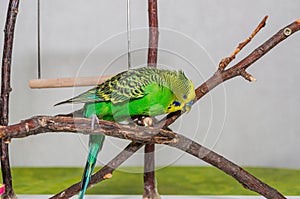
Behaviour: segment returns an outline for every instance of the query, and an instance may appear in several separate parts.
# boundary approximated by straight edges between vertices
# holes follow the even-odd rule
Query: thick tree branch
[[[159,199],[160,197],[155,184],[155,144],[146,144],[145,146],[144,163],[144,187],[143,198],[146,199]],[[148,9],[149,29],[149,33],[148,54],[147,65],[149,66],[156,67],[157,65],[158,49],[159,34],[158,29],[158,15],[157,0],[148,0]]]
[[[92,176],[92,179],[90,185],[97,183],[107,178],[111,177],[111,173],[123,162],[128,158],[145,143],[158,144],[163,144],[177,148],[190,154],[218,168],[238,181],[246,188],[261,194],[267,198],[278,199],[286,198],[276,190],[256,178],[249,173],[225,158],[182,135],[176,133],[168,130],[153,128],[155,127],[146,127],[123,125],[108,121],[101,120],[94,130],[89,129],[91,119],[81,118],[39,116],[23,121],[18,124],[6,127],[4,126],[0,127],[0,137],[5,139],[18,138],[28,135],[34,135],[49,132],[72,132],[76,133],[80,132],[87,134],[103,133],[108,136],[112,136],[124,139],[128,139],[141,144],[136,144],[130,145],[113,160],[101,170]],[[72,196],[80,190],[80,182],[75,184],[66,190],[56,195],[54,198],[66,198]]]
[[[157,0],[148,0],[148,10],[149,28],[149,35],[148,54],[148,61],[147,59],[148,66],[154,66],[154,68],[157,64],[158,40],[159,36],[158,25]]]
[[[21,138],[33,135],[50,132],[69,132],[86,134],[86,135],[94,133],[104,134],[108,136],[112,136],[118,138],[131,140],[142,143],[154,144],[155,143],[161,144],[165,144],[175,137],[172,132],[167,130],[159,129],[152,127],[148,127],[124,125],[113,122],[112,121],[100,120],[99,126],[94,128],[94,130],[90,129],[91,119],[85,118],[76,118],[60,116],[37,116],[23,121],[18,124],[7,126],[0,126],[0,138],[5,140],[9,140],[13,138]]]
[[[15,25],[18,12],[19,0],[10,0],[8,7],[5,27],[4,34],[4,42],[2,64],[2,68],[1,91],[1,103],[0,110],[1,108],[0,123],[2,125],[8,125],[9,103],[9,96],[11,91],[10,80],[12,58],[12,54],[14,34]],[[5,193],[1,196],[4,198],[11,198],[15,197],[12,185],[12,180],[10,168],[9,155],[8,144],[1,140],[0,144],[1,152],[1,162],[2,178],[5,185]]]

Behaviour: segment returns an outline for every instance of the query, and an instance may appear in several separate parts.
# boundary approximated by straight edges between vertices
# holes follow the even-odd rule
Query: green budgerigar
[[[181,110],[182,111],[189,111],[193,103],[195,96],[194,86],[191,80],[188,79],[182,71],[173,71],[151,67],[143,67],[122,72],[108,79],[104,82],[96,87],[91,89],[86,92],[66,101],[61,102],[57,104],[72,103],[85,103],[84,108],[84,117],[97,119],[97,118],[119,122],[129,120],[133,117],[138,116],[154,116],[161,115]],[[81,190],[78,198],[83,198],[86,190],[96,162],[97,156],[102,147],[104,139],[104,135],[90,135],[89,144],[89,153],[82,180]]]

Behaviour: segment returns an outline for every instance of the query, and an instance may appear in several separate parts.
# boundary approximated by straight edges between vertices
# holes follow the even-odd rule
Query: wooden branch
[[[149,37],[148,56],[148,61],[147,59],[148,66],[156,66],[157,64],[158,40],[159,36],[158,27],[157,0],[148,0],[148,10],[149,28]]]
[[[19,0],[10,0],[8,7],[5,27],[4,34],[4,42],[2,63],[1,94],[1,103],[0,110],[1,108],[0,123],[2,125],[8,125],[9,103],[9,96],[11,91],[10,78],[11,73],[12,53],[14,36],[14,32],[16,20],[18,12]],[[1,162],[2,178],[5,185],[5,193],[1,196],[4,198],[14,198],[15,196],[14,191],[12,185],[12,178],[11,174],[9,156],[8,143],[6,143],[1,139],[0,145],[1,151]]]
[[[89,86],[95,86],[102,83],[103,82],[108,78],[112,76],[101,76],[99,77],[81,77],[72,78],[70,77],[66,78],[62,78],[42,79],[33,79],[29,81],[29,84],[30,88],[53,88],[70,87]]]
[[[198,100],[206,94],[212,89],[223,82],[232,78],[236,76],[242,76],[242,72],[244,71],[254,63],[278,44],[296,32],[299,31],[300,27],[300,20],[294,22],[280,30],[273,36],[253,51],[251,53],[238,63],[228,69],[221,72],[216,73],[209,79],[206,82],[196,89],[197,100]],[[285,34],[287,30],[288,34]]]
[[[159,199],[160,197],[158,192],[156,188],[155,177],[155,144],[146,144],[145,146],[144,163],[144,187],[143,198],[146,199]],[[148,0],[148,8],[149,30],[149,34],[148,53],[148,57],[147,62],[148,66],[156,67],[157,65],[158,49],[159,32],[158,34],[158,17],[157,0]]]
[[[177,148],[194,156],[216,167],[227,174],[231,176],[235,179],[241,184],[242,184],[244,188],[254,191],[269,199],[284,199],[285,197],[279,192],[265,183],[261,181],[237,165],[228,160],[222,156],[210,150],[191,140],[177,133],[174,139],[178,140],[175,142],[171,142],[167,145]]]
[[[203,97],[205,95],[212,89],[218,85],[229,79],[234,77],[240,75],[238,71],[246,71],[246,67],[247,68],[271,49],[286,38],[292,34],[300,29],[300,19],[291,24],[281,30],[273,36],[267,41],[249,55],[244,59],[229,69],[225,70],[221,73],[220,72],[216,73],[208,80],[196,89],[196,101]],[[216,166],[226,173],[231,173],[237,178],[243,180],[237,180],[240,182],[247,188],[262,194],[268,198],[284,198],[282,195],[272,188],[251,177],[249,178],[245,178],[245,174],[246,175],[244,170],[240,168],[235,165],[232,167],[224,167],[224,158],[221,156],[215,156],[215,159],[208,155],[209,154],[214,155],[214,153],[209,151],[203,147],[198,146],[200,145],[191,144],[189,151],[192,155],[196,156],[200,154],[195,152],[198,147],[198,149],[203,149],[201,154],[208,154],[204,156],[202,155],[203,159],[208,162],[215,166],[218,165],[220,166]],[[181,114],[180,112],[176,112],[168,115],[163,122],[162,120],[159,125],[160,127],[167,126],[174,122]],[[96,180],[101,182],[101,177]],[[117,161],[115,158],[112,162]],[[64,191],[67,191],[71,188],[69,188]],[[190,143],[194,143],[192,140]],[[184,150],[184,147],[181,149]],[[195,150],[191,150],[194,148]],[[75,193],[72,194],[75,195]]]
[[[4,139],[18,138],[26,136],[49,132],[68,132],[88,134],[102,133],[106,135],[124,139],[128,139],[141,144],[136,144],[131,147],[130,145],[117,157],[101,170],[92,176],[91,185],[101,181],[107,176],[110,177],[112,172],[116,168],[134,152],[140,148],[145,143],[150,143],[163,144],[177,148],[194,156],[218,168],[238,181],[246,188],[256,192],[270,199],[281,199],[286,198],[276,190],[253,176],[249,173],[225,158],[182,135],[176,133],[171,131],[152,127],[147,127],[123,125],[108,121],[100,120],[99,126],[96,125],[94,130],[91,130],[90,126],[91,120],[86,118],[80,118],[39,116],[21,122],[21,123],[9,126],[0,126],[0,137]],[[60,193],[52,198],[69,198],[80,190],[80,182]]]
[[[239,44],[238,46],[234,51],[229,57],[224,58],[220,61],[218,70],[221,71],[223,71],[228,65],[231,61],[235,59],[236,56],[254,37],[266,24],[266,19],[267,21],[268,16],[265,16],[258,26],[257,27],[248,38],[244,41],[240,43]]]
[[[100,182],[107,179],[111,178],[114,171],[119,166],[133,154],[143,146],[143,144],[135,142],[131,142],[125,149],[106,165],[99,171],[92,175],[91,179],[89,183],[90,186]],[[73,196],[80,191],[81,186],[81,182],[78,182],[67,189],[59,193],[52,197],[50,198],[52,199],[56,199],[60,198],[61,199],[65,199],[69,198]]]
[[[169,131],[152,127],[133,126],[127,125],[123,125],[110,121],[100,120],[99,126],[92,130],[90,127],[91,119],[85,118],[76,118],[61,116],[36,116],[29,119],[22,121],[18,124],[7,126],[0,126],[0,138],[5,140],[9,140],[13,138],[21,138],[33,135],[50,132],[65,132],[80,133],[88,135],[94,133],[104,134],[108,136],[111,136],[123,139],[127,139],[142,143],[150,143],[167,144],[175,136]],[[163,139],[161,135],[164,135]]]
[[[106,121],[101,121],[99,129],[97,128],[92,132],[88,130],[90,126],[90,119],[76,119],[75,125],[73,119],[66,123],[66,118],[63,119],[63,123],[59,123],[59,117],[55,117],[56,119],[49,117],[42,117],[38,119],[32,118],[32,121],[28,120],[16,125],[0,128],[0,136],[7,139],[14,137],[22,137],[46,132],[71,131],[79,126],[83,129],[77,129],[87,134],[92,133],[97,133],[97,129],[107,135],[115,136],[121,138],[134,140],[141,143],[161,143],[176,147],[208,162],[224,171],[226,173],[234,177],[246,187],[263,195],[268,198],[284,198],[282,195],[272,188],[266,185],[254,177],[249,177],[247,172],[232,163],[228,163],[224,157],[218,155],[196,143],[171,131],[155,128],[149,128],[137,129],[143,127],[133,127],[110,123],[105,123]],[[300,20],[298,20],[281,30],[270,39],[240,62],[232,67],[222,72],[217,72],[205,83],[196,89],[197,99],[198,100],[216,86],[227,80],[236,76],[245,76],[246,69],[252,64],[280,42],[300,29]],[[180,113],[175,113],[168,116],[165,126],[175,121],[180,115]],[[116,127],[118,133],[114,132]],[[11,133],[9,129],[13,130]],[[111,162],[117,161],[116,159]],[[229,165],[228,167],[224,165]]]
[[[225,82],[225,81],[237,76],[241,76],[247,79],[251,81],[255,81],[255,78],[248,74],[249,79],[247,77],[245,74],[247,68],[249,67],[278,44],[284,40],[289,37],[300,29],[300,19],[299,19],[285,27],[280,30],[260,46],[258,47],[247,56],[239,62],[226,70],[218,71],[214,74],[205,82],[199,86],[196,90],[196,97],[195,101],[197,101],[207,94],[211,90],[220,84]],[[163,126],[168,126],[174,122],[178,118],[179,118],[182,113],[177,111],[176,113],[172,113],[168,115],[168,116],[161,120],[160,125]],[[262,23],[265,23],[264,19]]]

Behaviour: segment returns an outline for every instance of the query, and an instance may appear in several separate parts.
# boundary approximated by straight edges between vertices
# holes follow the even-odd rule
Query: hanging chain
[[[40,44],[41,44],[40,39],[40,0],[37,0],[37,52],[38,50],[37,55],[37,64],[38,79],[42,78],[41,77],[41,61]]]
[[[131,24],[130,11],[130,0],[127,0],[127,43],[128,47],[127,52],[128,65],[128,69],[132,68],[131,67],[131,26],[130,22]]]

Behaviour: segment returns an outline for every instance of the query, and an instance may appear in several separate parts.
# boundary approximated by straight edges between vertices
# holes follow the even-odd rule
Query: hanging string
[[[38,79],[42,78],[41,77],[41,60],[40,45],[40,0],[37,0],[37,49],[38,47],[37,52],[38,50],[37,55],[37,62],[38,72],[37,70],[38,75]]]
[[[128,68],[129,70],[131,67],[131,26],[130,21],[131,23],[130,12],[130,0],[127,0],[127,43],[128,47],[127,52]]]

